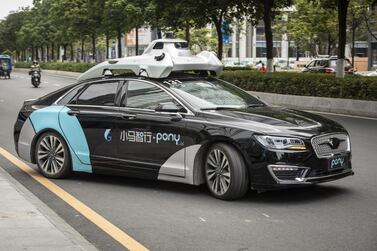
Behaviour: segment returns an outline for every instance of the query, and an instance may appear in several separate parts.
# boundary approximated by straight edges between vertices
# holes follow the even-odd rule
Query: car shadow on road
[[[76,181],[85,183],[86,182],[108,185],[110,184],[117,187],[117,189],[123,189],[133,188],[149,190],[165,191],[170,193],[193,194],[201,194],[205,195],[209,194],[205,185],[195,186],[190,185],[181,183],[170,182],[166,181],[145,179],[138,178],[134,178],[123,176],[117,176],[98,174],[75,173],[70,179]]]
[[[343,186],[337,186],[333,184],[320,184],[311,186],[269,191],[259,193],[255,191],[250,191],[241,199],[236,201],[236,203],[243,203],[274,204],[286,204],[309,203],[313,202],[339,198],[342,196],[348,196],[354,193],[354,191]],[[212,199],[206,185],[195,186],[179,183],[132,178],[120,176],[115,176],[94,174],[76,173],[70,180],[75,182],[90,183],[94,183],[104,185],[109,185],[116,186],[116,189],[134,189],[151,190],[171,194],[179,194],[187,196],[197,197],[198,200],[202,200],[203,197]]]
[[[306,203],[326,200],[339,198],[342,196],[349,195],[353,193],[353,191],[343,186],[339,186],[327,184],[319,184],[305,187],[301,187],[269,191],[258,193],[256,191],[252,191],[244,197],[243,201],[256,203],[269,204],[278,204],[283,203],[287,204],[292,203],[296,204],[299,203]]]

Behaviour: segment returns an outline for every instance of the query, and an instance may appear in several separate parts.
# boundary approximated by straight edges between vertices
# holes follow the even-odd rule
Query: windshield
[[[210,78],[205,79],[187,80],[177,81],[171,85],[171,89],[194,107],[198,109],[204,110],[234,108],[245,108],[250,107],[265,106],[265,104],[249,94],[242,90],[224,81]]]

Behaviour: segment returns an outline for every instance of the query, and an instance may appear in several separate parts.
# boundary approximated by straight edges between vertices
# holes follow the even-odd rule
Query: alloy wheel
[[[224,152],[216,148],[211,150],[211,151],[208,155],[206,162],[206,177],[210,188],[214,193],[218,195],[222,195],[226,193],[230,185],[231,179],[230,165],[227,157]]]
[[[52,175],[58,173],[62,168],[64,164],[65,156],[65,150],[62,143],[59,138],[53,135],[46,135],[40,142],[38,146],[37,153],[37,157],[38,163],[41,169],[48,174]]]

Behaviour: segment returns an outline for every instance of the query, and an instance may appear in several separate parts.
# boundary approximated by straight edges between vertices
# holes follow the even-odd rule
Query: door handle
[[[136,118],[136,115],[132,114],[123,114],[120,116],[124,119],[132,119]]]
[[[81,113],[80,112],[79,110],[70,110],[66,113],[71,116],[75,116]]]

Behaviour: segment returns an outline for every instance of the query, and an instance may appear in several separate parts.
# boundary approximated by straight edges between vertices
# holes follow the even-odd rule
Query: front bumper
[[[296,166],[280,165],[268,165],[267,167],[271,175],[274,179],[277,185],[307,185],[314,184],[331,181],[343,178],[354,174],[353,170],[350,168],[341,169],[315,176],[308,177],[307,175],[310,171],[309,167]],[[278,170],[279,168],[283,168],[286,170],[291,170],[294,176],[289,177],[289,175],[281,176],[277,175],[273,170]]]
[[[352,156],[350,151],[340,152],[333,155],[332,156],[318,157],[313,148],[309,147],[307,151],[296,152],[288,151],[272,151],[267,149],[261,148],[257,152],[252,152],[247,156],[249,161],[248,165],[251,183],[250,182],[251,189],[260,190],[269,190],[286,188],[309,185],[337,180],[354,174],[351,161]],[[337,156],[344,156],[346,163],[343,168],[337,168],[332,171],[329,167],[329,161]]]

